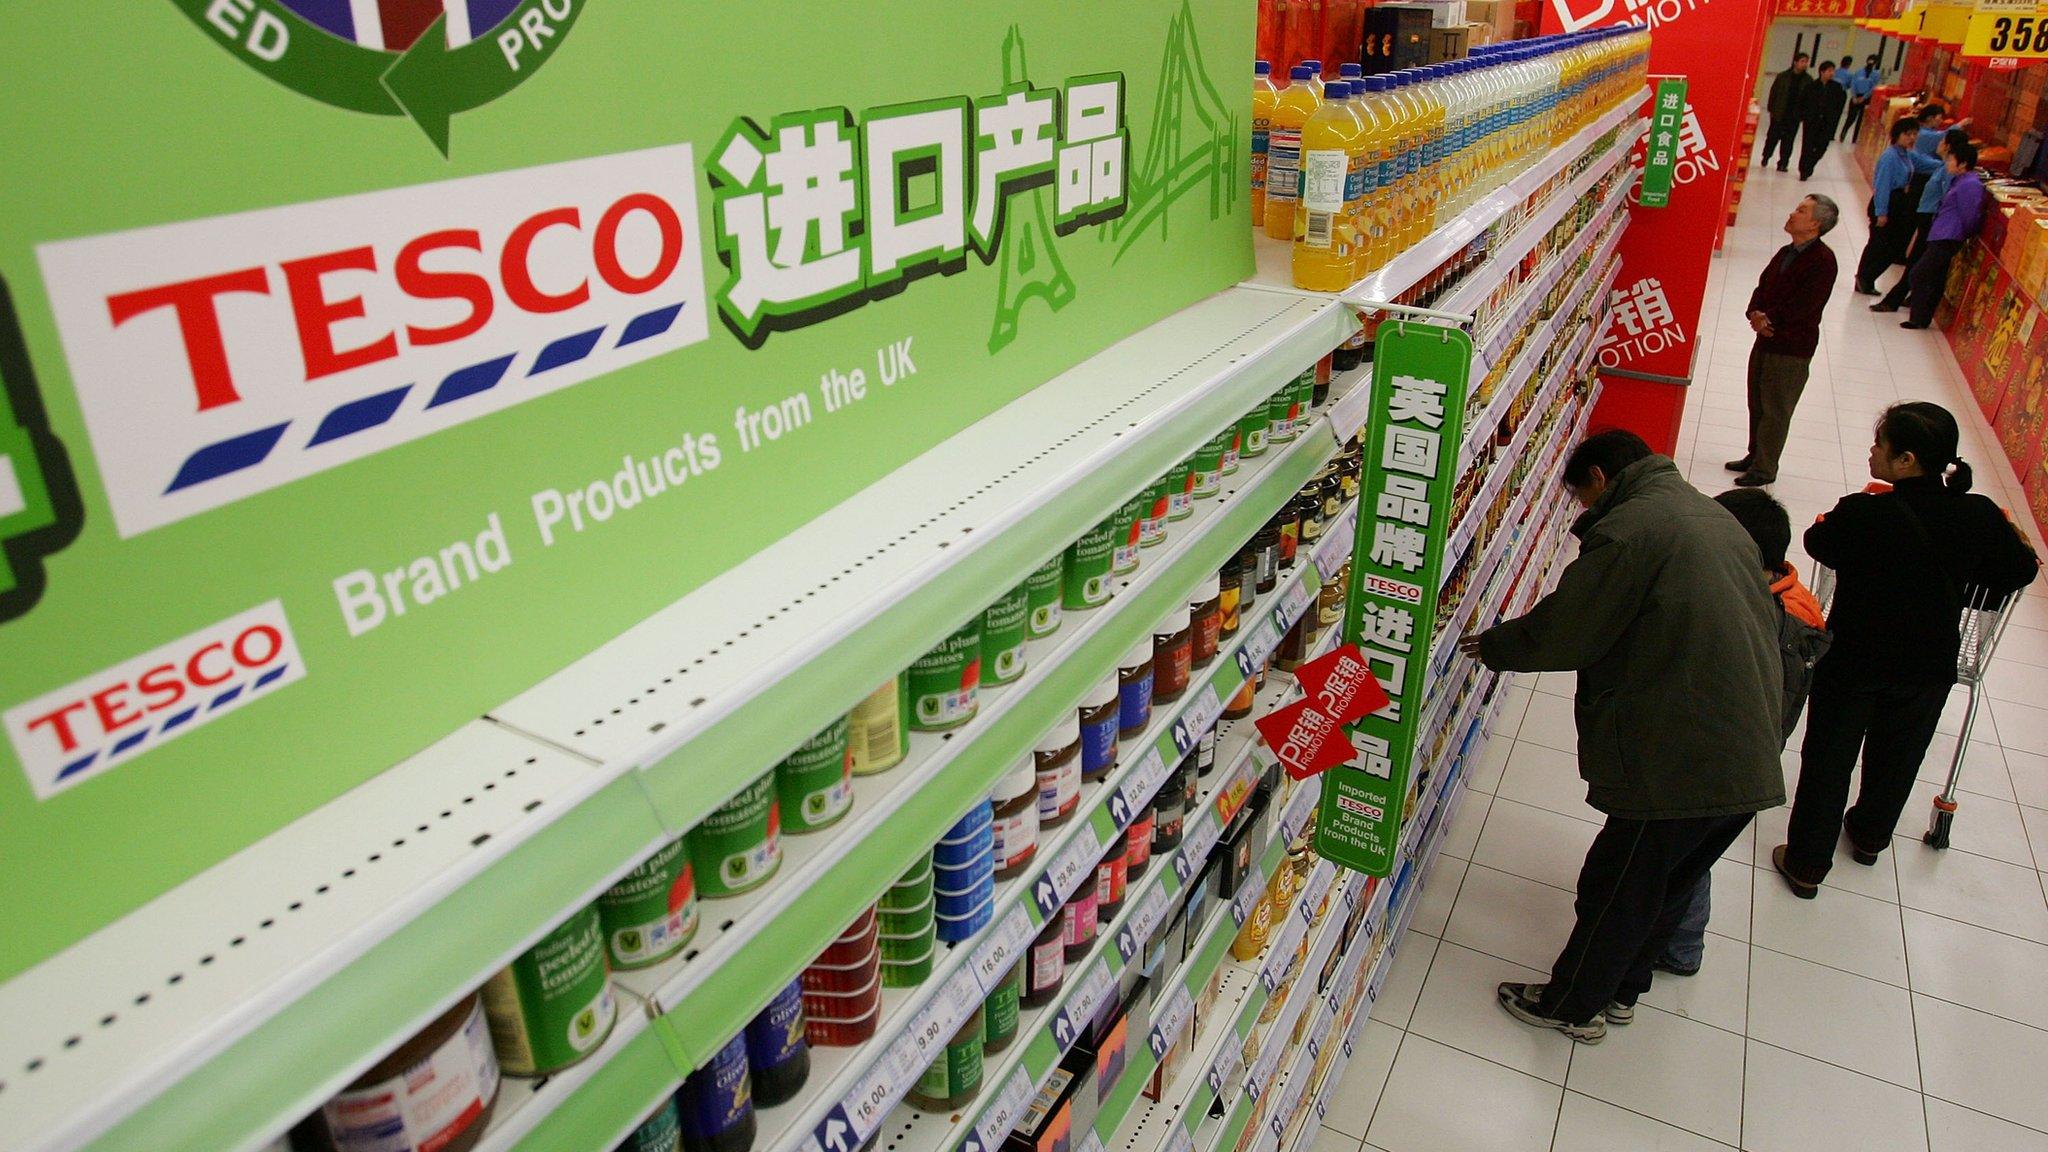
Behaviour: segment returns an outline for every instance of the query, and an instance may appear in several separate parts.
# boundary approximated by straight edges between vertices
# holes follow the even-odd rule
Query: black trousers
[[[1771,116],[1760,167],[1769,164],[1774,150],[1782,147],[1782,156],[1779,165],[1781,169],[1792,160],[1795,141],[1801,121],[1795,116]]]
[[[1833,125],[1824,125],[1809,121],[1802,130],[1801,145],[1798,168],[1802,178],[1809,178],[1833,140]]]
[[[1576,924],[1554,967],[1541,1005],[1545,1014],[1575,1023],[1588,1022],[1611,1002],[1633,1005],[1652,985],[1652,967],[1690,906],[1695,886],[1754,817],[1746,814],[1649,821],[1609,817],[1588,852],[1577,885]]]
[[[1747,400],[1749,428],[1746,456],[1750,462],[1748,472],[1772,480],[1776,479],[1783,448],[1789,433],[1789,424],[1810,374],[1810,359],[1764,351],[1754,345],[1747,364]]]
[[[1926,239],[1935,215],[1916,211],[1913,215],[1913,227],[1900,261],[1909,269],[1925,249]]]
[[[1889,223],[1882,227],[1877,224],[1877,213],[1866,208],[1871,230],[1870,238],[1860,258],[1856,274],[1856,282],[1868,286],[1892,265],[1903,260],[1915,228],[1917,213],[1907,212],[1892,212],[1888,217]]]
[[[1797,878],[1817,884],[1829,873],[1840,834],[1846,829],[1853,844],[1866,851],[1882,851],[1890,842],[1952,686],[1947,684],[1860,685],[1820,676],[1810,693],[1800,775],[1789,823],[1787,865]],[[1847,808],[1850,784],[1860,752],[1862,765],[1861,785],[1854,808]]]
[[[1909,308],[1912,322],[1921,325],[1930,324],[1941,301],[1951,263],[1961,250],[1963,242],[1958,240],[1928,241],[1905,274],[1883,299],[1882,306],[1895,308],[1903,304]]]
[[[1847,141],[1860,141],[1860,130],[1868,100],[1869,99],[1853,99],[1848,103],[1841,128],[1840,139]]]

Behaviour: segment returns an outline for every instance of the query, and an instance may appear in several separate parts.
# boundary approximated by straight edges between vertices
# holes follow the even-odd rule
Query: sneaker
[[[1754,461],[1746,455],[1738,460],[1728,461],[1723,467],[1728,471],[1740,474],[1749,471]]]
[[[1636,1010],[1634,1005],[1625,1005],[1618,1002],[1610,1002],[1601,1014],[1607,1024],[1618,1027],[1627,1026],[1633,1022]]]
[[[1587,1044],[1597,1044],[1605,1037],[1607,1025],[1604,1015],[1596,1014],[1592,1020],[1584,1023],[1574,1023],[1544,1015],[1540,1003],[1546,986],[1539,984],[1506,982],[1497,987],[1497,1000],[1506,1012],[1525,1024],[1559,1031],[1574,1041]]]
[[[1661,957],[1653,962],[1653,970],[1680,977],[1690,977],[1696,975],[1700,970],[1700,966],[1682,967]]]

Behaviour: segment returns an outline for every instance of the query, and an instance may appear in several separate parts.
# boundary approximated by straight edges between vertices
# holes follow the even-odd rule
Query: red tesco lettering
[[[238,673],[260,670],[275,661],[285,648],[282,632],[268,624],[255,624],[243,630],[230,642],[213,641],[196,649],[181,660],[154,665],[130,680],[115,682],[28,720],[29,730],[48,729],[65,754],[77,750],[87,739],[100,740],[182,703],[193,690],[213,687],[234,679]],[[86,720],[98,724],[98,737],[80,730]]]

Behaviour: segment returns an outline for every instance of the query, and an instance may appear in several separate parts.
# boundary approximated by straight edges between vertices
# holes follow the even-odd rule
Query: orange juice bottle
[[[1308,83],[1312,70],[1303,64],[1292,69],[1290,86],[1281,91],[1273,111],[1269,132],[1264,226],[1267,237],[1289,241],[1293,239],[1301,173],[1301,129],[1319,105],[1319,99]]]
[[[1341,80],[1327,83],[1324,104],[1307,120],[1302,132],[1302,176],[1292,257],[1292,276],[1295,287],[1318,291],[1340,292],[1354,280],[1353,242],[1365,160],[1364,127],[1349,103],[1349,84]]]
[[[1272,115],[1278,102],[1280,91],[1270,78],[1271,66],[1268,61],[1259,60],[1255,62],[1255,79],[1253,93],[1251,175],[1251,212],[1255,228],[1264,226],[1269,140]]]

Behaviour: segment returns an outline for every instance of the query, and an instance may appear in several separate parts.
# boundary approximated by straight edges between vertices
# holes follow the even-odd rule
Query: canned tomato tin
[[[656,964],[679,952],[694,935],[700,918],[686,842],[680,838],[663,847],[598,898],[596,905],[609,952],[610,965],[615,969],[634,969]]]
[[[909,724],[907,688],[904,675],[900,674],[883,684],[854,708],[848,717],[848,757],[852,773],[857,776],[874,775],[895,767],[907,753]]]
[[[984,613],[981,645],[982,677],[984,686],[1009,684],[1019,678],[1026,669],[1026,643],[1029,633],[1028,623],[1030,590],[1028,584],[1021,584],[989,607]]]
[[[1028,613],[1027,628],[1031,639],[1042,639],[1053,635],[1061,625],[1063,616],[1064,554],[1055,556],[1032,572],[1025,582],[1028,596]]]
[[[849,722],[844,716],[798,748],[779,764],[776,773],[778,803],[786,828],[793,834],[819,830],[834,824],[850,810],[853,798],[848,747]]]
[[[910,667],[907,678],[911,705],[912,726],[920,730],[934,731],[955,727],[971,719],[977,711],[981,666],[980,656],[982,617],[976,616]]]
[[[1235,438],[1235,429],[1231,428],[1213,437],[1198,449],[1193,459],[1193,480],[1191,494],[1196,499],[1212,499],[1220,490],[1224,456],[1227,449]]]
[[[1238,426],[1240,458],[1246,459],[1258,457],[1266,452],[1269,423],[1266,403],[1262,403],[1241,416]]]
[[[1193,456],[1183,461],[1167,474],[1168,490],[1168,519],[1176,522],[1187,518],[1192,514],[1197,482],[1197,465]]]
[[[1140,562],[1140,538],[1145,505],[1142,495],[1134,497],[1123,505],[1115,515],[1116,533],[1112,557],[1112,573],[1120,575],[1136,570]]]
[[[715,898],[735,895],[759,886],[772,876],[780,864],[779,821],[775,772],[757,779],[704,819],[688,836],[695,880],[704,896]]]
[[[599,916],[594,904],[571,916],[484,985],[483,998],[489,1029],[502,1071],[510,1075],[528,1077],[544,1075],[572,1066],[593,1052],[609,1034],[617,1016],[617,1002],[610,983]]]
[[[1174,482],[1172,474],[1158,477],[1143,493],[1144,504],[1140,524],[1140,544],[1142,548],[1153,547],[1163,542],[1167,533],[1166,525],[1170,514]]]
[[[1063,583],[1063,607],[1068,610],[1091,609],[1107,602],[1112,594],[1111,581],[1118,517],[1112,516],[1090,529],[1070,545],[1064,554]]]

